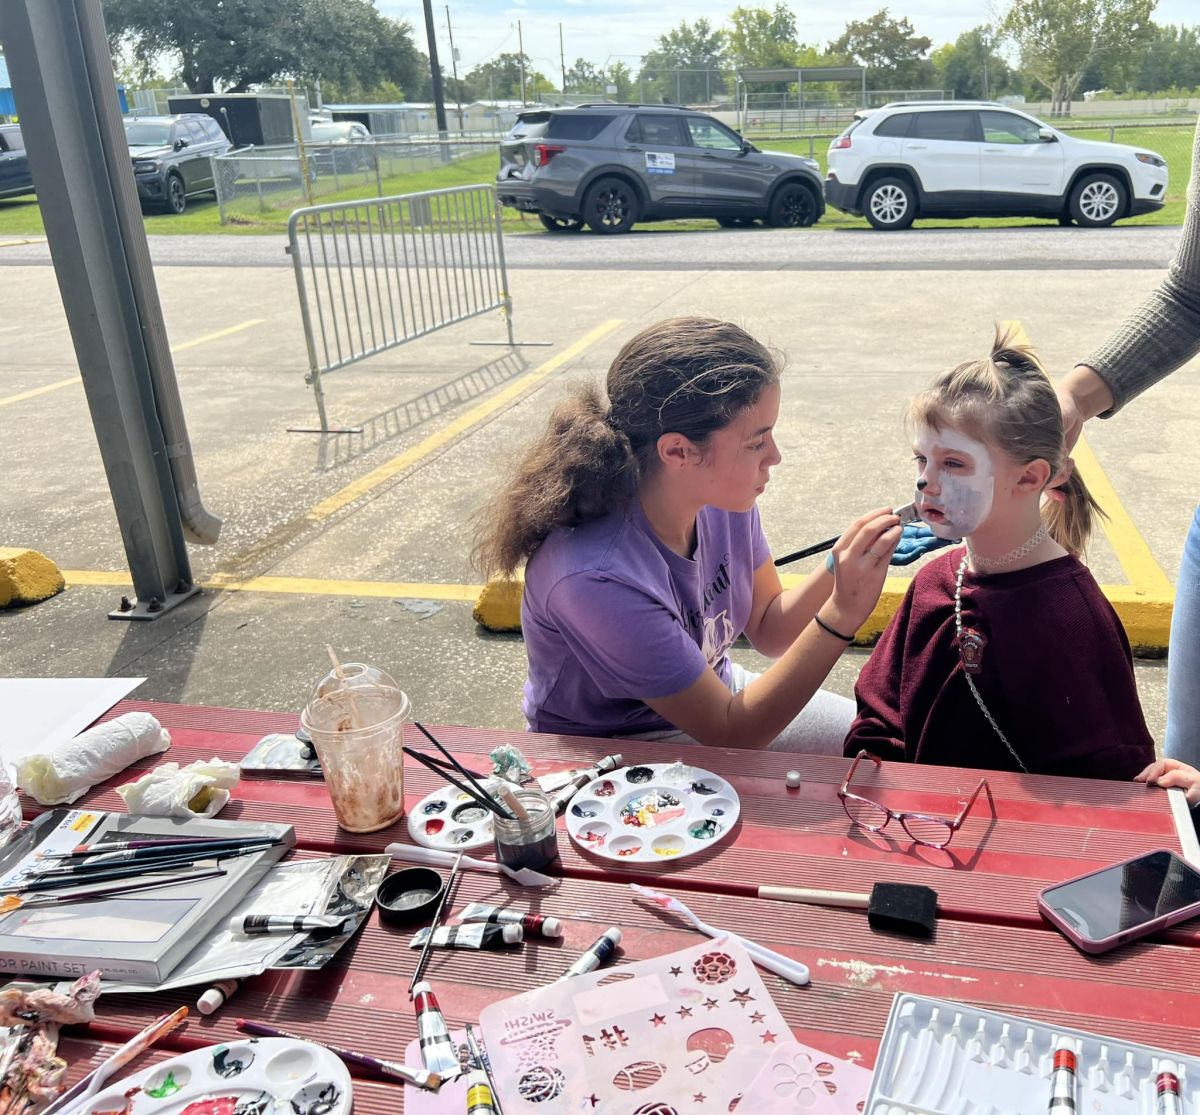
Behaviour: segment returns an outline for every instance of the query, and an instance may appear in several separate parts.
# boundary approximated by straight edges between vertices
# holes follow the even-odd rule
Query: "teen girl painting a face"
[[[518,462],[514,475],[486,510],[475,555],[484,572],[511,575],[526,561],[522,627],[529,663],[524,709],[530,730],[596,736],[636,736],[749,748],[778,747],[838,754],[855,705],[818,688],[880,596],[890,558],[902,533],[898,518],[884,507],[855,521],[834,547],[833,573],[824,565],[798,587],[783,591],[755,506],[780,458],[773,434],[780,407],[780,368],[777,356],[736,325],[707,318],[679,318],[652,325],[624,345],[607,374],[607,399],[592,386],[579,386],[553,413],[546,431]],[[760,676],[745,672],[728,658],[732,642],[743,633],[756,649],[779,660]]]
[[[1061,411],[1051,384],[1030,349],[998,335],[990,358],[967,363],[940,377],[911,405],[919,514],[939,537],[966,541],[930,561],[914,578],[903,603],[861,673],[856,688],[858,714],[844,744],[848,757],[865,748],[882,758],[1047,774],[1131,779],[1154,760],[1153,744],[1139,705],[1128,642],[1113,610],[1079,557],[1098,509],[1065,454]]]

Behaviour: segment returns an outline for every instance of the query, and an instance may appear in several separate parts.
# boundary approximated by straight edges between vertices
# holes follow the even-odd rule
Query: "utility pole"
[[[452,70],[454,83],[456,106],[460,133],[464,132],[460,88],[457,71],[457,52],[454,46],[449,4],[445,8],[447,19],[447,26],[452,62]]]
[[[436,34],[432,10],[432,0],[423,0],[423,5],[427,36],[427,41],[431,72],[432,87],[437,125],[443,161],[448,161],[448,139],[443,86],[437,50]]]
[[[519,47],[520,91],[520,96],[523,108],[526,103],[525,57],[523,47],[523,39],[521,21],[518,19],[517,24]]]
[[[567,80],[565,62],[565,56],[563,40],[563,26],[561,22],[559,23],[560,43],[560,63],[562,75],[562,92],[565,98],[567,91]]]

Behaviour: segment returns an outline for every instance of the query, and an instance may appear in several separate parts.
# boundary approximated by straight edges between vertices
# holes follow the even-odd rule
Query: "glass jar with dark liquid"
[[[558,858],[556,814],[550,799],[538,787],[517,788],[511,792],[529,816],[528,820],[518,819],[511,820],[498,816],[493,819],[497,861],[515,871],[522,868],[538,869]]]

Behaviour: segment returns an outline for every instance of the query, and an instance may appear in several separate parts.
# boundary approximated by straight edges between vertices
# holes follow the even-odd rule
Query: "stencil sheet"
[[[718,938],[680,952],[574,978],[486,1007],[480,1020],[506,1115],[557,1115],[561,1113],[602,1111],[607,1115],[687,1115],[728,1111],[780,1043],[792,1041],[790,1029],[768,994],[745,950],[727,938]]]

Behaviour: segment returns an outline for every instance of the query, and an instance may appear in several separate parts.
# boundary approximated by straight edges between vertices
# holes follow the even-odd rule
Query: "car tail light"
[[[837,137],[830,146],[830,150],[850,149],[852,145],[852,141],[850,135],[845,135]]]
[[[565,151],[565,147],[545,144],[537,144],[534,148],[534,155],[533,162],[535,166],[543,166],[549,163],[554,156]]]

